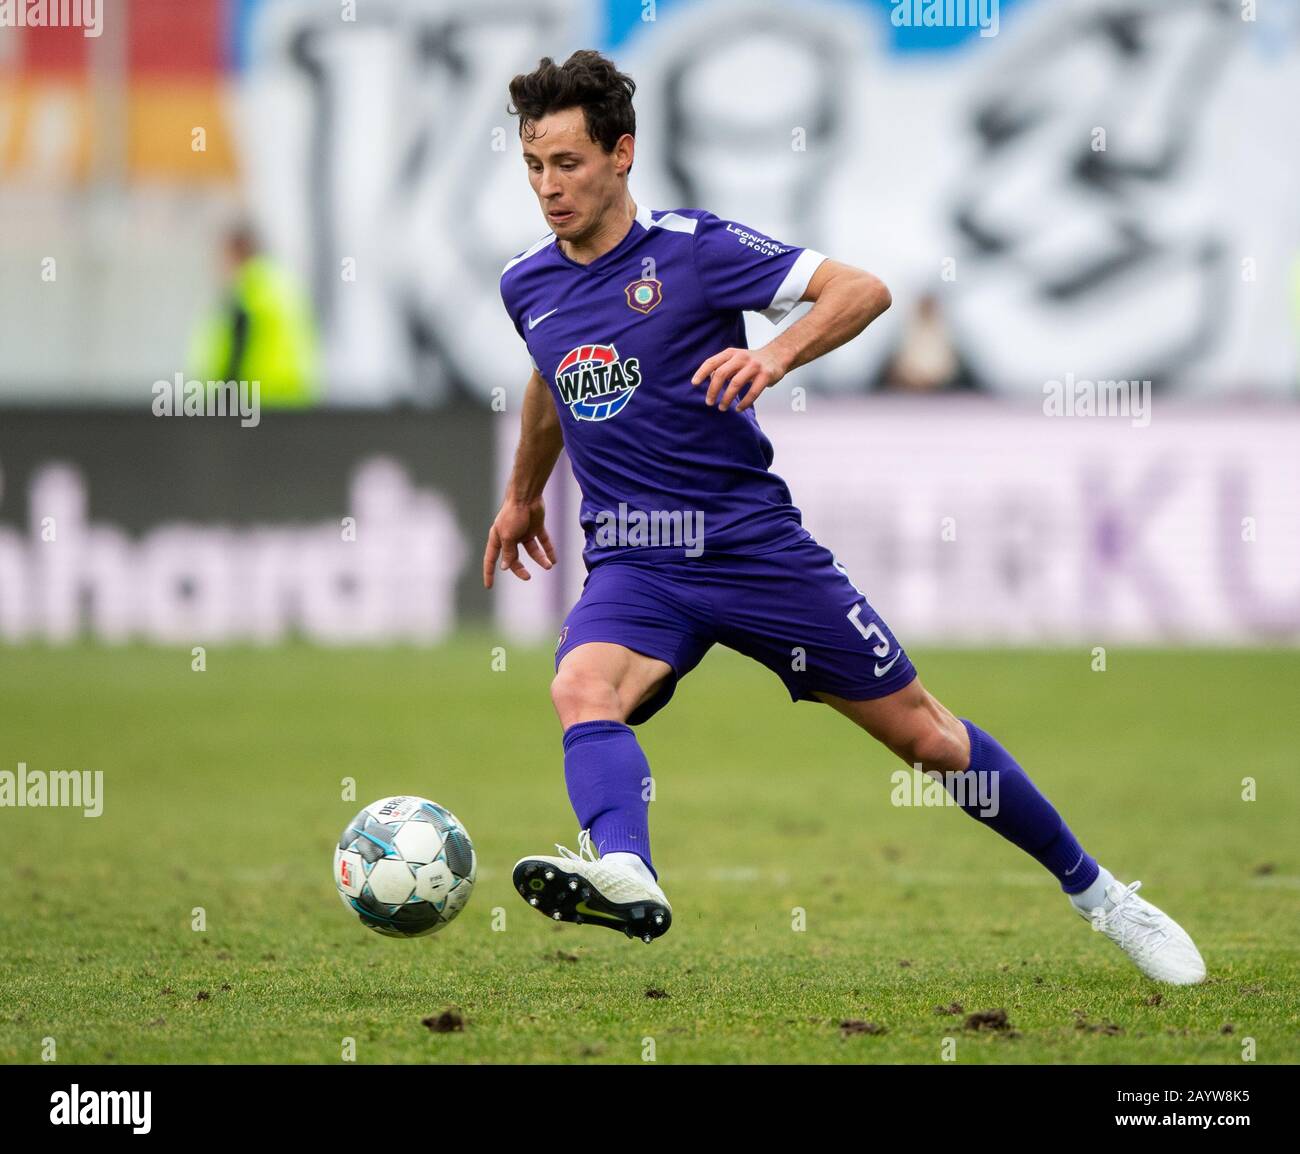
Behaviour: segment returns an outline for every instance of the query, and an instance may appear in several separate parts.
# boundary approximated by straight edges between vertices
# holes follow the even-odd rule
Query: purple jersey
[[[808,536],[785,482],[770,470],[774,452],[753,411],[705,405],[707,382],[693,387],[690,379],[703,361],[726,348],[747,346],[742,311],[757,311],[777,322],[799,301],[823,255],[812,250],[789,246],[701,210],[654,212],[641,206],[628,233],[616,247],[585,266],[566,257],[551,233],[507,264],[501,278],[502,299],[540,374],[548,382],[559,412],[565,447],[582,494],[581,521],[587,536],[584,558],[588,566],[633,547],[642,555],[762,554]]]

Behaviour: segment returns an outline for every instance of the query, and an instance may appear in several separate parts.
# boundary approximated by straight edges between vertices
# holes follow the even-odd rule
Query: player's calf
[[[908,764],[920,767],[923,772],[938,776],[962,772],[967,768],[970,758],[969,744],[964,727],[953,717],[949,726],[930,716],[919,721],[914,730],[892,745],[891,749]]]
[[[921,685],[918,678],[901,690],[882,698],[854,701],[823,693],[817,694],[821,699],[852,720],[907,764],[918,765],[927,773],[948,774],[963,772],[970,763],[970,743],[965,726]]]

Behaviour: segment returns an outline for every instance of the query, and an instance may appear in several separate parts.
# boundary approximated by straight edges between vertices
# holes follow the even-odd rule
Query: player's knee
[[[601,675],[579,669],[562,669],[551,682],[551,698],[564,729],[587,720],[624,720],[622,703],[615,687]]]

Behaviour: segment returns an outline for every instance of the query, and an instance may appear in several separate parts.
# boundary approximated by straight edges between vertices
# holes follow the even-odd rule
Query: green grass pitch
[[[1207,960],[1210,980],[1196,988],[1158,987],[1142,978],[1115,947],[1072,913],[1053,880],[1017,850],[955,809],[891,806],[893,759],[826,706],[790,703],[775,676],[717,648],[640,735],[657,781],[651,821],[656,863],[675,911],[672,931],[649,946],[601,928],[552,924],[529,910],[509,885],[515,859],[577,841],[563,781],[560,734],[548,697],[550,653],[510,648],[505,671],[492,670],[494,638],[479,633],[434,650],[208,649],[206,672],[192,672],[189,649],[0,649],[4,720],[0,770],[103,770],[104,813],[0,808],[5,864],[0,919],[0,1062],[38,1063],[49,1037],[59,1062],[340,1062],[348,1038],[359,1062],[575,1062],[1240,1063],[1247,1046],[1262,1064],[1300,1061],[1300,871],[1296,834],[1300,778],[1287,731],[1300,671],[1295,651],[1109,651],[1107,672],[1092,672],[1090,652],[918,652],[925,683],[958,714],[975,718],[1015,754],[1095,856],[1189,928]],[[360,805],[393,793],[421,793],[451,808],[467,823],[480,859],[478,888],[456,923],[430,938],[394,942],[366,930],[340,906],[329,873],[334,839]],[[1007,1027],[973,1029],[967,1014],[1005,1010]],[[464,1028],[440,1033],[421,1024],[453,1008]],[[356,779],[356,800],[342,799],[343,779]],[[193,908],[205,910],[206,931],[192,929]],[[1243,800],[1243,778],[1255,780],[1256,801]]]

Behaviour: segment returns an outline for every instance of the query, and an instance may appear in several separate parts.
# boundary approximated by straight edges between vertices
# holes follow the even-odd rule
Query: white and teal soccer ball
[[[454,919],[469,899],[475,881],[477,861],[470,837],[461,822],[448,810],[427,799],[411,796],[384,797],[361,811],[345,828],[334,854],[334,879],[344,905],[372,930],[393,937],[414,937],[435,933]]]

